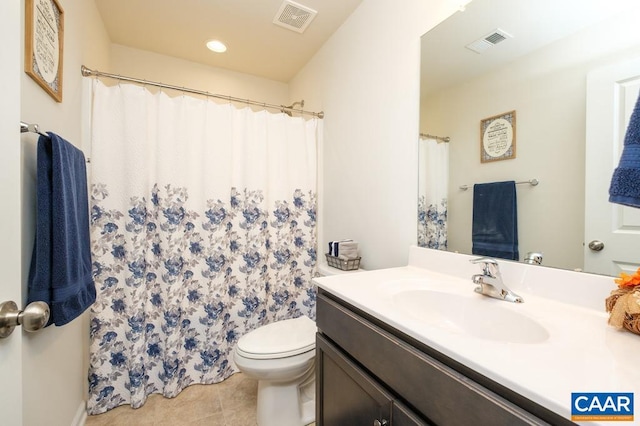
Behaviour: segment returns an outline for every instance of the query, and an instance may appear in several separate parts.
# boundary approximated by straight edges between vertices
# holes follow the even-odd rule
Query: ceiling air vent
[[[466,47],[471,50],[477,53],[481,53],[488,49],[505,40],[512,37],[511,35],[500,29],[497,29],[479,39],[467,45]]]
[[[300,33],[304,32],[317,13],[317,11],[289,0],[285,0],[280,7],[273,21],[273,23],[283,27]]]

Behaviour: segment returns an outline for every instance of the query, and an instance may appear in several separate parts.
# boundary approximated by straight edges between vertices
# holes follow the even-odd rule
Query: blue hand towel
[[[505,182],[500,182],[474,185],[472,236],[472,254],[515,260],[519,260],[517,222],[516,190],[514,180]]]
[[[48,133],[49,137],[40,136],[37,146],[37,214],[35,240],[28,281],[28,303],[35,301],[43,301],[49,304],[51,314],[49,324],[64,325],[76,318],[96,300],[96,292],[92,274],[89,229],[89,213],[85,156],[82,152],[56,134]]]
[[[609,201],[615,203],[621,204],[633,207],[640,207],[640,98],[639,96],[632,113],[629,124],[626,131],[623,150],[618,167],[614,170],[609,190]]]

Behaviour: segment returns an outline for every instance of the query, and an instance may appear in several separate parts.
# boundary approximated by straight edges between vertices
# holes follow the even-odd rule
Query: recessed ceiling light
[[[222,53],[226,51],[227,49],[226,45],[222,42],[218,40],[211,40],[206,43],[207,48],[214,52],[218,53]]]

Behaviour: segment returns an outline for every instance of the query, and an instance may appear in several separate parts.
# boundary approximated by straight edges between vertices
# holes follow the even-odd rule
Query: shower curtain
[[[140,407],[152,392],[172,398],[190,384],[207,384],[221,381],[237,371],[230,354],[239,337],[258,326],[272,321],[306,315],[315,320],[315,294],[311,281],[316,259],[316,144],[321,135],[321,122],[234,106],[188,96],[171,97],[161,91],[153,93],[140,86],[125,84],[108,87],[96,79],[93,84],[91,175],[91,222],[93,267],[98,297],[91,313],[88,413],[97,414],[123,404]]]
[[[418,246],[423,247],[446,250],[447,246],[447,203],[449,164],[449,143],[440,143],[435,139],[420,137],[419,143],[418,226]]]

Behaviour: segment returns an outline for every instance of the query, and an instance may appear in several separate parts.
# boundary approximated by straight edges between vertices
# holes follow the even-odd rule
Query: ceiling
[[[284,0],[95,0],[111,42],[203,64],[258,76],[277,81],[289,82],[360,4],[363,0],[296,0],[299,5],[315,10],[317,14],[302,34],[276,25],[273,21]],[[212,39],[222,40],[227,46],[228,51],[219,55],[206,49],[205,43]]]
[[[637,0],[517,0],[474,0],[466,6],[466,10],[458,12],[431,30],[422,37],[421,97],[485,73],[594,24],[636,6]],[[500,29],[512,36],[479,54],[468,49],[464,46],[493,32],[496,29]]]

